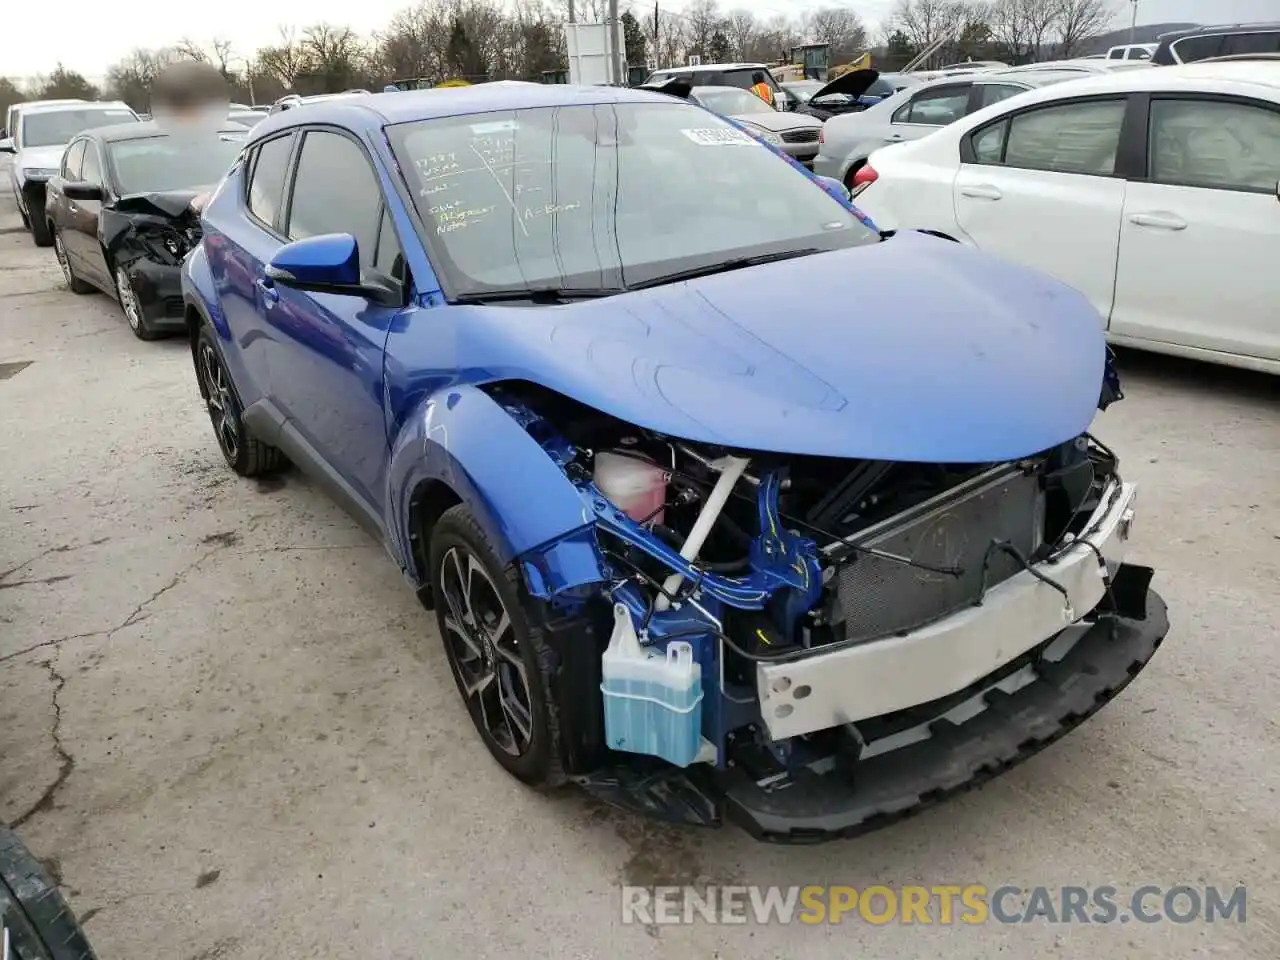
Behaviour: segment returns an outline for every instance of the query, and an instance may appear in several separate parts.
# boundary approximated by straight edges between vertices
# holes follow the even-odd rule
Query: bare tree
[[[745,9],[735,9],[729,13],[725,21],[724,30],[732,51],[732,55],[743,61],[747,58],[748,49],[758,29],[758,23],[753,13]]]
[[[1115,14],[1114,4],[1108,0],[1058,0],[1057,29],[1061,45],[1061,56],[1065,58],[1076,55],[1082,42],[1106,31]]]
[[[297,41],[292,28],[280,27],[280,43],[259,50],[257,56],[258,65],[261,71],[275,78],[287,90],[293,90],[299,76],[305,72],[308,66],[307,52]]]
[[[723,19],[717,0],[695,0],[685,9],[684,14],[688,29],[689,53],[699,55],[704,57],[708,56],[713,35],[720,29]]]
[[[959,0],[899,0],[889,21],[905,35],[912,47],[922,50],[945,37],[959,37],[968,25],[981,17],[981,10]],[[939,53],[930,58],[931,65],[943,59]]]
[[[832,62],[839,62],[862,53],[867,49],[867,32],[861,20],[853,10],[842,7],[826,7],[817,10],[807,16],[805,23],[808,33],[814,41],[829,45]]]
[[[106,89],[114,98],[123,100],[136,110],[144,111],[148,108],[150,89],[156,77],[163,68],[181,57],[176,46],[154,50],[136,49],[125,58],[110,67],[106,75]]]

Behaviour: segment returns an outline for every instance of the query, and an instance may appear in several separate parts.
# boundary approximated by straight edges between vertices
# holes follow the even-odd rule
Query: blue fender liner
[[[531,594],[542,598],[604,579],[594,544],[594,516],[563,471],[531,435],[482,389],[463,385],[444,387],[423,400],[403,422],[393,444],[388,475],[388,528],[396,542],[392,547],[402,558],[412,558],[410,546],[419,531],[413,529],[411,508],[415,494],[426,484],[440,484],[468,506],[504,563],[520,561]],[[416,585],[421,587],[426,572],[405,565]]]

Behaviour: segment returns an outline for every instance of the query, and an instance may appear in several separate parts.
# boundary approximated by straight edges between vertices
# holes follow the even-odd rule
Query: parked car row
[[[925,229],[1043,271],[1084,292],[1100,313],[1114,343],[1280,374],[1280,280],[1275,268],[1280,261],[1280,57],[1258,56],[1079,78],[1048,71],[986,73],[965,82],[953,77],[905,92],[867,111],[826,121],[815,171],[845,180],[860,206],[884,229]]]

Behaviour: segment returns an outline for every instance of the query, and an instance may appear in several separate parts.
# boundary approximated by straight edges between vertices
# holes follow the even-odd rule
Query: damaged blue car
[[[435,619],[463,702],[487,751],[513,776],[537,786],[574,782],[608,802],[685,824],[738,823],[760,839],[798,843],[856,834],[910,814],[1009,768],[1082,722],[1118,693],[1149,661],[1169,627],[1149,569],[1125,561],[1136,501],[1115,453],[1089,432],[1098,410],[1121,397],[1100,319],[1082,296],[1050,279],[928,234],[883,235],[846,201],[730,123],[684,100],[637,89],[496,83],[466,88],[357,96],[303,106],[263,120],[202,213],[202,241],[183,266],[183,296],[198,385],[227,464],[243,477],[296,466],[320,482],[386,548]]]

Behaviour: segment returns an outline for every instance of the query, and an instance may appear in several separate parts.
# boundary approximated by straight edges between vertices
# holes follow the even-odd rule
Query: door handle
[[[901,142],[904,138],[901,133],[892,133],[885,137],[886,142]]]
[[[68,211],[72,213],[77,212],[78,208],[74,202],[68,201],[67,206]]]
[[[257,279],[257,285],[262,293],[265,305],[269,305],[278,302],[279,298],[279,294],[272,280],[264,278]]]
[[[1130,222],[1138,226],[1178,231],[1186,229],[1188,225],[1186,221],[1174,214],[1162,213],[1136,213],[1129,217]]]
[[[990,185],[973,185],[960,188],[962,196],[976,199],[995,200],[1001,199],[1003,195],[999,189]]]

